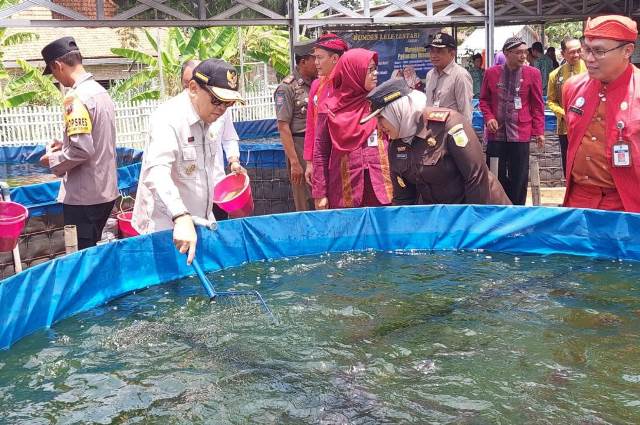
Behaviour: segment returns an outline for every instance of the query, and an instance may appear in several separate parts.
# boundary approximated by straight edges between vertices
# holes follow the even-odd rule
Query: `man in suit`
[[[526,201],[529,165],[530,140],[535,137],[539,148],[544,147],[544,104],[542,94],[542,84],[540,71],[525,64],[527,53],[526,43],[518,37],[508,38],[503,47],[506,63],[494,66],[485,71],[480,97],[480,108],[484,117],[488,142],[487,151],[487,163],[491,165],[491,158],[498,158],[498,177],[513,205],[524,205]]]

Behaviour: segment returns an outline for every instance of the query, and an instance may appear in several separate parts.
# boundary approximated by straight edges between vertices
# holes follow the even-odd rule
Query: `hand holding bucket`
[[[23,230],[28,217],[28,210],[23,206],[17,203],[8,201],[0,201],[0,252],[11,252],[17,245],[19,236]]]
[[[226,176],[214,186],[213,201],[222,209],[229,214],[229,218],[239,218],[247,216],[253,212],[254,206],[250,184],[250,180],[247,174],[241,173],[233,173]]]

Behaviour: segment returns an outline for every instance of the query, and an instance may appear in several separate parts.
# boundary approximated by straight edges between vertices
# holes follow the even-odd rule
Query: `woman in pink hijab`
[[[315,135],[315,148],[313,152],[313,164],[312,195],[316,203],[316,209],[343,208],[387,205],[391,203],[392,191],[386,142],[377,131],[377,120],[372,120],[360,125],[360,121],[370,113],[370,104],[366,97],[369,91],[376,87],[377,79],[377,53],[364,49],[351,49],[343,54],[332,73],[333,92],[318,112]]]

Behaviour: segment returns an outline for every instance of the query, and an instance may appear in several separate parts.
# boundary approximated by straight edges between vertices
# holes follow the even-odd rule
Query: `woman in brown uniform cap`
[[[393,186],[393,205],[430,204],[481,204],[512,205],[497,179],[488,169],[481,145],[469,122],[460,113],[444,108],[426,108],[425,94],[409,88],[404,80],[389,80],[376,88],[367,96],[372,104],[372,113],[364,118],[363,122],[377,115],[380,129],[391,139],[388,152]]]

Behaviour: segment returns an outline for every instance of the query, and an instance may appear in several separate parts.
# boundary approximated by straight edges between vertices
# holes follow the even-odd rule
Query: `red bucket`
[[[117,215],[118,230],[119,230],[121,238],[126,238],[134,236],[138,236],[139,234],[133,227],[131,223],[132,217],[132,212],[122,212]]]
[[[213,201],[222,209],[228,213],[230,218],[239,218],[247,216],[253,212],[254,206],[249,177],[245,174],[240,173],[236,174],[229,174],[216,184],[214,188]]]
[[[0,201],[0,252],[11,252],[17,245],[19,236],[24,228],[28,215],[28,210],[23,206],[17,203],[13,202]]]

